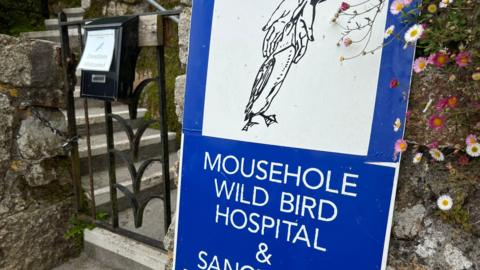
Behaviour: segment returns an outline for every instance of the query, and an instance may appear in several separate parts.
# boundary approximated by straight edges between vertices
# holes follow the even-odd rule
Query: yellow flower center
[[[475,146],[471,148],[471,150],[473,153],[477,153],[479,151],[478,147]]]
[[[421,63],[420,61],[418,65],[419,67],[419,68],[423,70],[424,68],[425,70],[426,64],[423,60]]]
[[[418,35],[418,31],[419,30],[415,29],[411,31],[410,34],[411,37],[416,37]]]
[[[428,11],[431,13],[435,13],[437,10],[437,8],[435,4],[430,4],[428,7]]]
[[[438,55],[437,62],[440,62],[438,63],[442,64],[446,63],[447,59],[444,55],[440,55],[439,57]]]
[[[396,9],[397,11],[401,11],[403,9],[404,5],[399,3],[398,5],[397,3]]]
[[[399,147],[401,151],[405,151],[407,148],[407,144],[403,142],[401,143],[400,143]]]
[[[449,201],[446,199],[445,198],[442,202],[443,207],[444,206],[448,206],[449,205]]]
[[[441,126],[443,123],[442,119],[438,118],[435,118],[433,122],[433,125],[437,127]]]
[[[448,104],[451,106],[455,106],[458,102],[457,98],[455,97],[450,98],[448,100]]]

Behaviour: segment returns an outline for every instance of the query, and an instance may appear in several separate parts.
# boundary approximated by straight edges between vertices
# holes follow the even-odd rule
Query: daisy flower
[[[432,115],[429,120],[429,127],[435,130],[440,130],[444,128],[445,123],[445,119],[443,116],[439,115]]]
[[[480,81],[480,72],[475,72],[477,73],[472,74],[472,79],[475,81]]]
[[[414,0],[403,0],[403,2],[405,6],[409,6],[413,1]]]
[[[397,15],[402,11],[405,6],[404,1],[400,0],[396,0],[391,4],[390,9],[390,11],[393,15]]]
[[[441,111],[448,106],[448,98],[443,98],[439,100],[435,106],[435,107],[437,111]]]
[[[466,149],[467,154],[472,157],[479,157],[480,155],[480,144],[478,143],[474,143],[469,145],[468,145]]]
[[[471,54],[468,52],[463,51],[458,54],[455,59],[456,64],[460,67],[465,67],[469,65],[472,59],[471,58]]]
[[[402,139],[398,139],[395,144],[394,148],[395,154],[402,153],[406,151],[408,147],[408,145],[406,141]]]
[[[458,98],[455,96],[451,96],[447,98],[447,103],[448,107],[452,108],[452,109],[457,107],[458,103]]]
[[[447,62],[448,64],[449,59],[448,55],[444,52],[442,51],[440,51],[436,53],[429,56],[429,62],[430,62],[436,66],[439,67],[443,67]]]
[[[436,13],[437,11],[437,5],[433,4],[430,4],[427,8],[428,12],[432,13]]]
[[[477,137],[475,135],[471,134],[467,136],[466,139],[466,143],[467,145],[471,145],[477,143],[478,141],[477,142]]]
[[[416,153],[414,157],[413,158],[413,163],[416,164],[420,163],[423,157],[423,154],[421,153]]]
[[[414,62],[413,68],[416,73],[419,73],[425,70],[428,64],[428,59],[427,59],[423,57],[418,57]]]
[[[395,27],[396,26],[393,25],[389,26],[386,30],[384,35],[384,39],[387,39],[394,33]]]
[[[394,123],[393,128],[394,126],[394,131],[397,132],[398,132],[401,126],[401,124],[402,124],[400,119],[398,117]]]
[[[451,209],[453,205],[453,202],[452,198],[448,195],[441,195],[437,200],[437,205],[439,209],[443,211],[447,211]]]
[[[443,153],[438,149],[437,148],[433,148],[432,150],[431,148],[429,152],[433,159],[437,161],[444,161],[445,157]]]
[[[415,24],[408,29],[404,36],[404,38],[407,43],[411,43],[417,41],[422,35],[424,31],[424,27],[423,26],[419,24]]]
[[[446,8],[449,4],[453,3],[453,0],[441,0],[440,4],[439,2],[439,7],[442,8]]]

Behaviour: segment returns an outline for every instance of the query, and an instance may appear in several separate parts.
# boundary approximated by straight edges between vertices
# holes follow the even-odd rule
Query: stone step
[[[89,124],[104,123],[105,121],[105,113],[103,107],[89,107]],[[128,105],[122,104],[117,104],[112,107],[112,113],[119,115],[126,119],[129,119],[129,114]],[[77,126],[81,125],[85,125],[85,120],[86,120],[84,111],[83,107],[76,107],[76,120]],[[137,118],[143,118],[148,109],[142,108],[137,108]]]
[[[67,17],[67,18],[72,17],[70,18],[77,17],[83,17],[85,13],[85,9],[84,9],[81,7],[74,7],[72,8],[64,8],[63,11]]]
[[[84,98],[81,98],[80,95],[80,82],[78,77],[77,84],[75,87],[74,94],[75,108],[83,108],[84,100]],[[104,105],[104,101],[102,100],[89,98],[88,100],[89,108],[92,107],[102,107],[102,109]]]
[[[96,135],[105,133],[105,123],[104,102],[90,99],[88,101],[88,106],[90,130],[90,135]],[[129,114],[128,105],[120,103],[112,103],[112,111],[113,113],[121,116],[129,122],[134,128],[138,128],[144,121],[143,119],[146,113],[147,113],[147,109],[143,108],[137,108],[137,119],[133,120],[129,120]],[[86,121],[84,106],[84,98],[79,98],[78,104],[75,105],[75,114],[77,126],[77,133],[81,136],[86,136]],[[113,128],[115,132],[123,130],[121,125],[117,121],[113,121]],[[63,114],[67,120],[67,113],[64,109]]]
[[[163,200],[159,199],[154,199],[145,207],[143,223],[141,227],[135,229],[134,222],[134,218],[133,213],[131,209],[127,209],[119,212],[119,227],[125,229],[129,230],[150,238],[161,241],[164,239],[165,235],[164,227],[163,208],[164,207]],[[170,193],[171,197],[171,201],[172,213],[176,213],[177,192],[179,191],[176,189],[172,189]]]
[[[91,100],[88,100],[88,105],[90,131],[90,135],[105,134],[105,115],[103,105],[101,102],[102,108],[97,104],[92,104]],[[86,136],[86,120],[84,108],[83,99],[82,100],[82,104],[76,107],[76,112],[75,112],[77,127],[77,133],[81,136]],[[115,104],[112,108],[112,113],[119,115],[125,119],[129,119],[129,114],[128,105],[122,104]],[[147,112],[147,110],[143,108],[137,108],[137,119],[133,120],[128,120],[134,128],[138,128],[144,121],[144,117]],[[114,120],[113,125],[114,132],[117,132],[123,130],[122,126],[118,122]]]
[[[74,258],[66,262],[59,266],[52,269],[53,270],[116,270],[98,261],[91,258],[84,252],[82,252],[80,256],[76,258]]]
[[[105,170],[94,172],[93,176],[95,200],[95,204],[98,209],[104,210],[104,212],[108,212],[109,208],[110,198],[109,179],[108,170]],[[146,196],[147,194],[159,194],[161,191],[163,181],[162,180],[163,173],[162,166],[159,162],[153,162],[144,172],[141,182],[141,189],[142,196]],[[133,192],[132,184],[132,180],[127,166],[123,165],[124,166],[117,166],[115,173],[116,173],[116,182],[127,188]],[[122,192],[117,191],[118,205],[119,211],[120,211],[130,208],[129,203]],[[89,182],[89,175],[82,175],[82,187],[84,188],[87,198],[91,198]],[[178,158],[176,153],[172,153],[169,155],[170,169],[172,170],[175,163],[177,162]],[[134,166],[138,169],[142,162],[137,162]],[[171,182],[172,188],[175,188],[172,180]]]
[[[147,245],[101,228],[96,227],[92,230],[85,230],[84,235],[84,251],[87,256],[102,265],[106,265],[111,268],[122,270],[165,270],[166,265],[168,262],[168,255],[164,251]],[[160,227],[164,226],[156,225]]]
[[[160,141],[160,131],[158,130],[150,128],[146,130],[141,139],[139,150],[139,154],[138,161],[161,155],[162,151]],[[107,152],[106,135],[104,134],[92,135],[90,139],[91,144],[92,162],[92,170],[95,171],[105,170],[108,166],[107,157]],[[114,132],[114,137],[115,149],[123,153],[129,153],[130,145],[127,135],[124,131]],[[88,173],[88,163],[86,137],[81,137],[79,141],[79,153],[81,161],[81,173],[83,175]],[[173,132],[169,132],[168,136],[169,152],[175,152],[178,148],[176,144],[176,134]],[[116,156],[116,163],[118,167],[125,163],[120,157]]]

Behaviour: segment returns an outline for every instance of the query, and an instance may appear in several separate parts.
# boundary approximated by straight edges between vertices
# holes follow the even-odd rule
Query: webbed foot
[[[267,126],[268,128],[271,124],[275,123],[278,123],[276,117],[276,115],[262,115],[263,119],[264,117],[265,123]]]

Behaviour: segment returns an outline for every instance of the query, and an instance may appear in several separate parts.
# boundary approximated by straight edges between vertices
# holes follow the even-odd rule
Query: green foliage
[[[23,0],[19,1],[13,0],[0,0],[0,33],[16,36],[23,32],[36,31],[44,30],[44,20],[50,18],[50,15],[56,14],[63,8],[80,6],[81,2],[80,0]]]
[[[95,225],[86,221],[78,219],[76,216],[72,216],[69,220],[69,223],[73,226],[64,234],[64,238],[68,240],[73,240],[76,246],[81,248],[83,245],[83,238],[84,230],[87,229],[91,230],[91,229],[95,228]]]
[[[180,66],[178,55],[178,41],[177,26],[167,20],[167,28],[165,52],[165,75],[167,95],[167,122],[169,130],[176,132],[179,136],[181,128],[175,110],[174,98],[175,80],[177,76],[183,73],[183,70]],[[155,82],[149,85],[143,94],[142,101],[142,106],[146,107],[148,111],[146,115],[146,119],[158,119],[159,115],[159,100],[157,87],[157,83]],[[143,48],[137,62],[137,71],[141,73],[145,73],[149,75],[148,77],[156,77],[158,73],[157,71],[156,58],[156,52],[155,48]]]
[[[80,248],[84,247],[83,246],[83,240],[84,232],[86,229],[91,230],[95,228],[95,224],[78,218],[77,216],[72,216],[69,220],[70,225],[71,223],[71,228],[64,234],[64,238],[67,240],[73,240],[76,246]],[[108,213],[102,212],[98,212],[96,215],[96,220],[101,221],[105,221],[108,219],[109,215]]]
[[[100,212],[96,213],[96,220],[101,221],[105,221],[109,218],[109,214],[105,212]]]
[[[425,0],[420,7],[422,14],[418,17],[419,22],[426,25],[425,37],[419,40],[418,44],[419,52],[428,55],[447,48],[454,52],[463,50],[474,51],[480,49],[480,1],[476,0],[456,0],[451,3],[445,8],[438,7],[438,1],[434,0]],[[429,5],[431,8],[429,12]]]
[[[29,1],[2,0],[0,3],[0,33],[17,36],[20,32],[42,30],[44,26],[43,20],[46,18],[44,14],[42,14],[41,1],[27,0]]]
[[[91,5],[85,12],[84,18],[90,19],[104,17],[104,16],[102,13],[104,7],[108,4],[109,0],[93,0],[92,2],[91,0]]]
[[[468,211],[460,206],[457,206],[448,211],[444,212],[445,211],[438,210],[437,215],[438,216],[444,221],[453,225],[460,226],[463,230],[467,231],[471,231],[472,227],[472,225],[470,222],[470,216]]]

